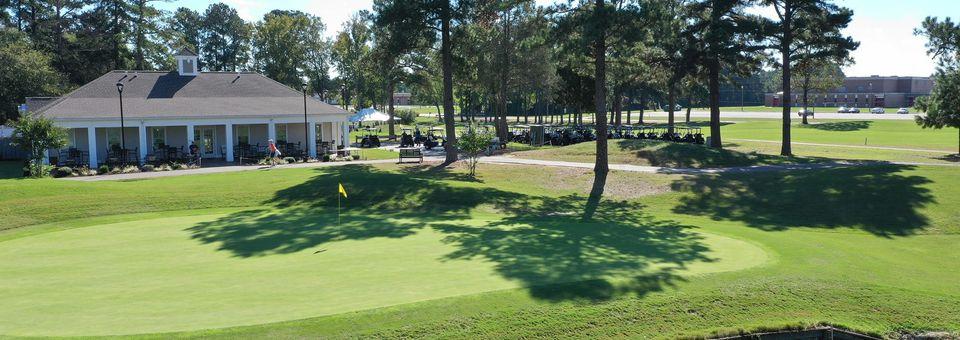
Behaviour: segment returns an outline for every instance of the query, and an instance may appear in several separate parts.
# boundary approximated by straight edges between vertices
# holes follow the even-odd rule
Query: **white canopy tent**
[[[351,122],[380,122],[389,121],[390,119],[389,115],[385,113],[376,110],[372,108],[366,108],[362,109],[352,116],[347,119]]]

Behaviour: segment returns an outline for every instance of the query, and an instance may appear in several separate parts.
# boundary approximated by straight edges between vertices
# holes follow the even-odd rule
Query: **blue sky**
[[[926,16],[943,16],[952,15],[955,20],[960,18],[960,0],[839,0],[835,3],[854,9],[854,20],[846,32],[862,44],[853,54],[855,64],[844,69],[848,76],[861,76],[876,75],[923,76],[931,74],[936,64],[925,54],[924,39],[913,35],[913,31]],[[361,9],[370,9],[372,0],[226,0],[219,1],[206,0],[181,0],[157,4],[162,8],[170,10],[183,6],[200,11],[212,3],[223,2],[235,7],[244,19],[254,21],[259,20],[263,14],[273,9],[296,9],[320,16],[327,25],[327,35],[331,37],[352,14]],[[542,4],[550,4],[553,0],[536,0]],[[769,9],[757,10],[767,15],[773,12]]]

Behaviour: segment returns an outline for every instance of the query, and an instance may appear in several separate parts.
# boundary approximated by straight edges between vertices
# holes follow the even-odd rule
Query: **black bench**
[[[404,159],[417,159],[419,164],[423,162],[423,154],[419,148],[400,148],[399,151],[399,163],[403,163]]]

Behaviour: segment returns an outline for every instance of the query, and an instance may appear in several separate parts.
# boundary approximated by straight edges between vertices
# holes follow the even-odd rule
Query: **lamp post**
[[[307,90],[307,84],[302,82],[301,86],[303,95],[304,120],[304,124],[305,136],[304,134],[305,141],[304,146],[308,148],[311,146],[307,145],[309,142],[309,126],[307,118],[307,96],[306,98]],[[308,156],[309,158],[309,153]]]
[[[119,97],[119,101],[121,133],[121,145],[122,159],[123,163],[126,163],[126,154],[125,141],[124,122],[124,118],[122,100],[122,95],[124,86],[122,82],[117,82],[116,85],[118,91]]]
[[[744,86],[742,85],[740,85],[741,93],[741,110],[743,113],[744,109]]]

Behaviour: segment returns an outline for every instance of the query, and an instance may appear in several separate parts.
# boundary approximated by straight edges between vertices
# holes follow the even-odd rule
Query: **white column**
[[[147,138],[146,136],[147,130],[144,124],[143,125],[142,121],[138,128],[139,142],[139,156],[140,162],[142,165],[145,161],[147,153]]]
[[[345,123],[344,122],[340,122],[341,128],[341,136],[344,147],[346,148],[350,146],[349,126]]]
[[[317,158],[317,147],[316,124],[313,122],[309,122],[307,125],[307,130],[308,134],[307,138],[308,156],[312,158]]]
[[[97,154],[98,150],[96,134],[96,128],[92,126],[87,127],[88,140],[88,144],[89,164],[90,168],[96,168],[98,165],[98,156]]]
[[[272,120],[268,122],[268,139],[270,139],[276,141],[276,125]]]
[[[186,126],[187,138],[187,146],[191,145],[195,141],[194,126],[193,124],[189,124]]]
[[[233,150],[234,143],[233,128],[233,124],[229,122],[225,124],[225,140],[226,144],[225,149],[226,147],[225,161],[230,162],[234,162],[234,148]]]

